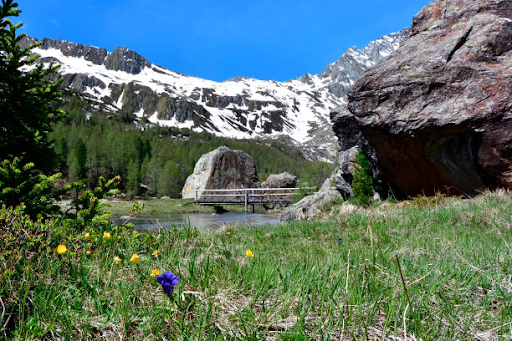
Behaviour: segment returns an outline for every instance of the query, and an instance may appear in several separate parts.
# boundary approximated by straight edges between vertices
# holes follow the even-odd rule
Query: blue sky
[[[18,0],[19,8],[23,11],[19,19],[25,23],[22,31],[39,39],[47,37],[72,41],[87,45],[101,46],[111,51],[118,46],[124,46],[136,51],[151,62],[182,73],[218,81],[240,76],[282,81],[299,77],[307,72],[315,74],[334,61],[352,45],[362,48],[375,39],[410,25],[413,17],[430,0],[255,0],[251,1],[217,0],[82,0],[78,1],[50,0]]]

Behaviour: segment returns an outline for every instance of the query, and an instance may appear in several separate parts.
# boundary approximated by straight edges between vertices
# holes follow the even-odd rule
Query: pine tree
[[[130,195],[138,195],[139,189],[140,177],[139,166],[138,162],[132,159],[129,163],[128,166],[127,172],[126,189]]]
[[[103,159],[102,131],[101,126],[96,125],[96,126],[91,127],[87,143],[87,156],[88,178],[88,183],[91,189],[97,186],[97,181],[101,173],[100,169]]]
[[[352,191],[354,196],[359,204],[364,206],[368,206],[371,202],[374,190],[374,181],[371,167],[369,162],[364,152],[360,149],[355,159],[354,165],[354,169],[352,185]]]
[[[78,169],[78,179],[85,179],[87,176],[87,148],[85,142],[80,138],[79,138],[76,143],[74,147],[74,151],[73,152],[77,161]]]
[[[69,181],[73,182],[81,180],[85,180],[87,177],[87,148],[85,144],[80,137],[75,143],[71,153],[68,158],[69,174]]]
[[[64,116],[64,112],[55,108],[55,103],[59,101],[61,96],[59,88],[60,82],[51,83],[47,78],[58,69],[51,63],[47,68],[41,64],[34,66],[39,56],[32,53],[33,49],[41,44],[39,43],[31,44],[24,48],[19,44],[26,34],[17,34],[17,30],[21,27],[22,23],[14,24],[7,18],[12,17],[18,17],[21,11],[13,0],[2,0],[0,11],[0,113],[1,117],[0,126],[0,159],[11,159],[17,156],[21,157],[24,163],[34,162],[37,168],[47,170],[51,168],[55,159],[55,154],[47,137],[51,124]]]
[[[161,176],[158,177],[157,187],[159,196],[164,195],[175,197],[180,197],[183,184],[181,177],[181,171],[178,165],[174,162],[169,160],[165,164],[161,170]]]

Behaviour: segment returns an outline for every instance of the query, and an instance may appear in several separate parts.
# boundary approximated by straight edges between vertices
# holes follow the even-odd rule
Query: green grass
[[[204,213],[211,213],[215,212],[212,206],[207,206],[195,204],[185,204],[191,201],[191,199],[174,199],[169,199],[136,200],[137,203],[144,204],[142,215],[146,216],[168,214]],[[112,200],[107,202],[110,204],[110,210],[113,216],[120,216],[127,215],[130,211],[134,201],[118,200]],[[222,205],[223,209],[228,212],[236,212],[240,213],[245,211],[244,205]],[[253,208],[249,207],[249,211]]]
[[[192,213],[212,213],[214,209],[208,206],[203,206],[195,204],[184,204],[191,201],[190,199],[154,199],[152,200],[135,200],[140,204],[144,204],[143,214],[146,215],[169,214]],[[110,210],[113,216],[120,216],[129,213],[133,203],[133,201],[117,200],[113,200],[108,202],[111,205]]]
[[[1,325],[6,325],[0,336],[18,339],[88,339],[253,340],[361,340],[366,339],[407,340],[485,340],[508,339],[512,337],[512,193],[485,193],[471,200],[443,197],[425,198],[363,210],[326,222],[299,222],[271,227],[245,228],[224,228],[207,233],[189,229],[175,230],[152,236],[115,232],[108,242],[95,235],[88,246],[82,234],[66,241],[69,252],[61,256],[52,251],[42,253],[9,275],[3,264],[0,286],[2,302],[0,306]],[[173,271],[181,280],[171,298],[165,295],[150,273],[153,268]],[[139,265],[128,262],[133,252],[142,256]],[[65,236],[54,236],[52,248],[57,246]],[[115,255],[123,257],[123,263],[117,266],[112,260]],[[254,258],[245,257],[247,248],[253,251]],[[151,256],[154,249],[160,250],[158,257]],[[93,252],[88,257],[83,250],[88,248]]]
[[[206,206],[195,204],[184,204],[192,201],[189,199],[154,199],[152,200],[135,200],[140,204],[144,204],[143,215],[179,214],[190,213],[213,213],[214,209],[210,206]],[[117,200],[113,200],[108,202],[111,205],[110,210],[113,216],[121,216],[129,213],[133,203],[132,201]],[[226,206],[225,209],[231,211],[243,211],[243,206],[234,206]]]

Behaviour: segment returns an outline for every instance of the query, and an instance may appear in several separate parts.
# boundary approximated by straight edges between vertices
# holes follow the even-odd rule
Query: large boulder
[[[334,174],[325,180],[319,191],[311,195],[305,197],[295,204],[291,205],[282,213],[281,218],[282,221],[291,220],[307,220],[319,218],[325,213],[325,211],[331,208],[334,202],[341,201],[342,199],[341,195],[336,188],[334,181]]]
[[[273,174],[269,175],[265,181],[261,183],[261,188],[295,188],[298,182],[298,178],[295,176],[287,172],[284,172],[279,174]],[[280,191],[279,194],[281,194],[280,199],[291,199],[292,195],[292,192],[284,192]],[[277,206],[274,204],[265,204],[264,207],[268,210],[275,208]],[[260,194],[269,194],[267,193],[277,194],[277,192],[273,191],[265,191]],[[275,199],[275,197],[267,196],[262,199]]]
[[[182,191],[182,198],[196,198],[196,191],[198,199],[204,189],[225,189],[254,188],[259,187],[258,178],[254,161],[247,153],[239,150],[232,150],[227,147],[222,146],[206,154],[202,155],[196,164],[194,171],[187,179]]]
[[[267,179],[261,183],[261,188],[294,188],[297,184],[298,180],[297,176],[295,176],[287,172],[285,172],[278,174],[273,174],[269,175]]]
[[[432,194],[437,191],[447,190],[451,193],[475,193],[485,187],[512,187],[512,0],[436,0],[425,7],[415,16],[409,35],[391,58],[365,73],[356,83],[348,95],[348,108],[356,116],[362,134],[374,149],[381,165],[384,181],[390,183],[396,195]]]

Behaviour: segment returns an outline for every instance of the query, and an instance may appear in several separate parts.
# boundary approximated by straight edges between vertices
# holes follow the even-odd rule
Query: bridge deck
[[[194,202],[203,205],[244,205],[246,213],[249,205],[258,205],[273,204],[288,205],[292,203],[293,196],[305,189],[297,188],[241,188],[239,189],[216,189],[218,190],[209,189],[201,191],[196,191],[196,198]],[[309,188],[305,190],[310,190]]]

